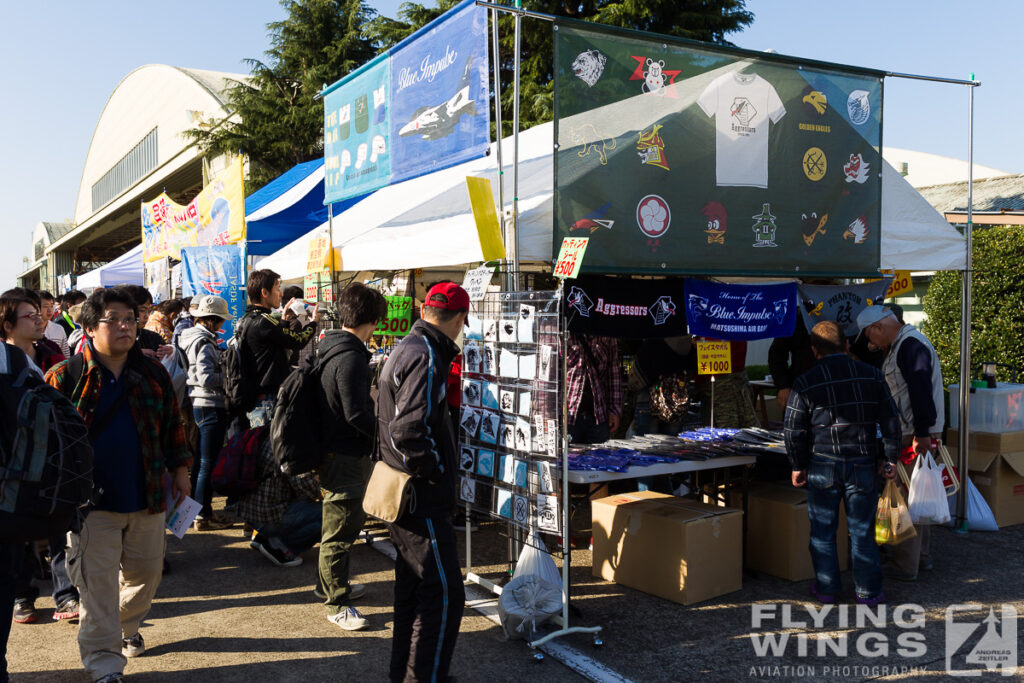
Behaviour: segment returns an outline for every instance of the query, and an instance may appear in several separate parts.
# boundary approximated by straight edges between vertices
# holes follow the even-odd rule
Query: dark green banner
[[[565,236],[591,237],[582,272],[686,273],[697,274],[878,276],[880,250],[882,73],[718,48],[664,37],[561,22],[555,25],[555,216],[553,257]]]

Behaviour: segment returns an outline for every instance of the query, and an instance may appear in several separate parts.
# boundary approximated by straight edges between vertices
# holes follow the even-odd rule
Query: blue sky
[[[284,17],[277,0],[178,0],[170,13],[166,3],[118,0],[90,3],[62,0],[44,3],[5,3],[0,28],[0,63],[4,64],[5,98],[0,110],[2,163],[0,167],[0,236],[6,248],[0,251],[0,290],[12,285],[30,248],[31,230],[39,220],[60,221],[71,218],[90,138],[105,102],[119,81],[136,67],[151,63],[245,73],[244,57],[260,57],[267,46],[266,24]],[[756,14],[752,27],[730,38],[741,47],[892,71],[967,79],[972,70],[983,84],[975,93],[975,162],[1011,172],[1024,172],[1016,102],[1024,101],[1014,51],[1024,19],[1024,3],[990,0],[962,3],[949,0],[860,0],[854,3],[831,0],[748,0],[748,8]],[[967,88],[891,78],[885,82],[884,145],[967,159]],[[392,17],[400,2],[381,0],[369,4]]]

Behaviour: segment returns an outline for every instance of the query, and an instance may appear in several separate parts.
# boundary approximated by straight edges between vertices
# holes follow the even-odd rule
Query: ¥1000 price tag
[[[698,374],[702,375],[713,374],[726,374],[731,373],[731,345],[730,341],[710,340],[697,340],[698,362]]]

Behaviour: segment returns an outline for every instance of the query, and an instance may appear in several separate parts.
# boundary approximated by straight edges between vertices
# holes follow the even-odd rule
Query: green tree
[[[360,30],[376,15],[362,0],[280,0],[287,18],[268,24],[270,47],[263,60],[247,59],[251,74],[245,82],[234,81],[227,94],[229,111],[234,115],[221,125],[208,130],[196,128],[184,133],[207,154],[241,152],[249,157],[247,192],[257,189],[296,164],[323,156],[323,105],[315,97],[324,84],[330,84],[374,57],[378,49]]]
[[[1004,362],[1024,370],[1024,259],[1024,226],[1000,226],[975,230],[973,240],[971,359],[973,367],[984,361]],[[961,311],[961,274],[957,272],[940,272],[934,277],[924,298],[924,311],[928,317],[922,329],[935,346],[941,364],[944,384],[959,383]]]
[[[753,22],[753,14],[745,9],[746,0],[585,0],[570,2],[562,0],[523,0],[523,8],[537,12],[708,42],[731,45],[725,37]],[[527,18],[522,21],[520,97],[520,118],[521,130],[553,119],[553,35],[549,22]],[[365,26],[365,35],[386,50],[457,4],[459,0],[436,0],[436,6],[430,7],[414,2],[404,2],[399,9],[399,19],[378,17]],[[512,129],[514,42],[513,17],[503,12],[499,21],[501,52],[502,109],[504,135],[509,135]]]

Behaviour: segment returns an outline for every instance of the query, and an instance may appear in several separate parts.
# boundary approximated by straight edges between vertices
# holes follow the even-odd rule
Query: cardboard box
[[[755,483],[750,486],[748,498],[745,566],[749,569],[792,581],[803,581],[815,577],[809,549],[810,531],[806,489],[767,483]],[[844,505],[840,505],[837,533],[837,551],[840,571],[846,571],[849,561],[849,547],[847,523]],[[742,507],[742,493],[733,490],[730,494],[730,504],[735,507]]]
[[[968,453],[968,467],[971,478],[991,509],[1000,528],[1024,523],[1024,451],[1000,453],[971,449]],[[957,458],[956,450],[950,447],[950,453],[955,462]]]
[[[709,505],[695,501],[648,491],[613,496],[592,501],[593,539],[593,575],[685,605],[707,600],[742,588],[742,511]]]
[[[1016,431],[997,433],[971,430],[968,435],[969,452],[975,450],[987,451],[993,453],[1003,453],[1024,451],[1024,431]],[[958,429],[951,428],[947,429],[945,443],[951,450],[959,447]]]

